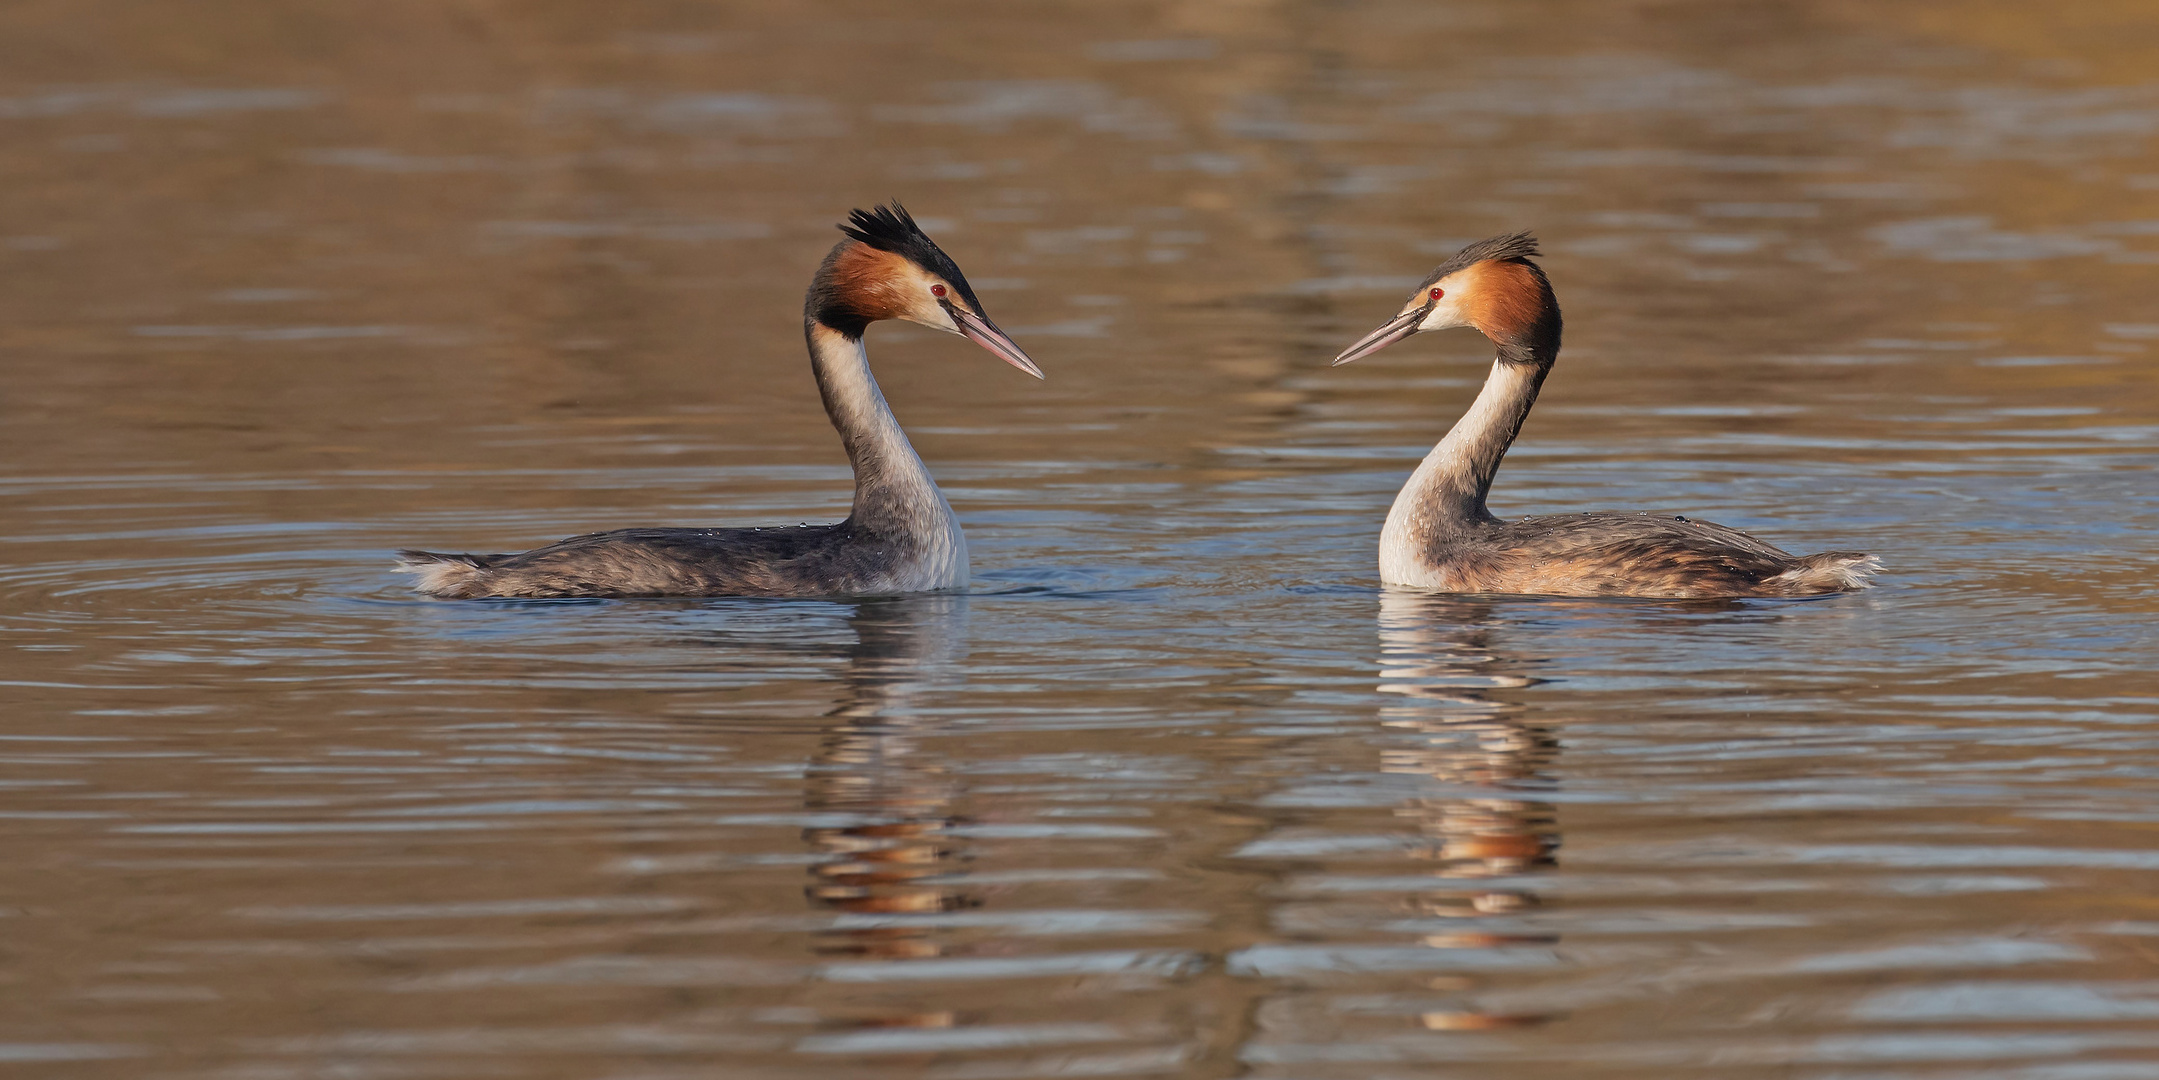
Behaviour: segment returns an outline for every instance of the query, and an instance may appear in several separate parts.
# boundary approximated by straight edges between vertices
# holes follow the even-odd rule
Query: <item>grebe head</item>
[[[957,264],[932,241],[898,202],[868,211],[856,209],[839,229],[849,237],[834,248],[819,269],[808,297],[808,317],[852,338],[859,338],[871,321],[896,318],[967,337],[1011,365],[1040,379],[1044,376],[1019,346],[990,321]]]
[[[1474,242],[1441,264],[1419,285],[1396,316],[1342,352],[1332,363],[1337,366],[1355,361],[1419,332],[1465,326],[1475,328],[1501,347],[1501,358],[1556,355],[1559,330],[1559,311],[1545,274],[1529,258],[1540,255],[1535,237],[1526,231]]]

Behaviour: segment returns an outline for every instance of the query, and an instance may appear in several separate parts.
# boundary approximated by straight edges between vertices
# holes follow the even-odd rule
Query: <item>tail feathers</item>
[[[469,554],[447,554],[407,549],[398,551],[395,572],[418,575],[413,587],[419,592],[444,598],[469,598],[486,594],[484,582],[487,575],[488,557]]]
[[[1881,559],[1873,555],[1851,552],[1826,552],[1800,558],[1798,566],[1769,579],[1766,583],[1784,586],[1789,595],[1813,595],[1830,592],[1855,591],[1871,587],[1870,578],[1882,569]]]

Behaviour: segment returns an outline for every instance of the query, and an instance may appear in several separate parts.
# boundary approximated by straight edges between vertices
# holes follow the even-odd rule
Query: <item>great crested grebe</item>
[[[851,515],[837,524],[757,528],[633,528],[580,536],[520,554],[477,555],[401,550],[398,570],[418,575],[417,591],[441,597],[869,596],[963,588],[970,577],[966,544],[956,517],[888,406],[869,368],[862,337],[869,323],[893,317],[965,336],[1018,369],[1041,379],[1040,369],[988,318],[959,268],[895,201],[889,209],[855,210],[841,230],[847,236],[825,258],[808,289],[803,320],[813,371],[831,422],[841,435],[857,483]]]
[[[1415,291],[1399,314],[1334,358],[1337,366],[1355,361],[1419,332],[1467,326],[1478,330],[1497,346],[1497,359],[1476,401],[1419,466],[1393,502],[1381,536],[1379,562],[1385,584],[1461,593],[1688,598],[1811,596],[1864,589],[1881,564],[1875,556],[1847,551],[1797,557],[1735,529],[1679,517],[1626,512],[1600,512],[1499,519],[1486,509],[1492,478],[1530,410],[1560,348],[1562,319],[1547,277],[1530,258],[1539,254],[1534,237],[1525,232],[1474,242],[1440,265]]]

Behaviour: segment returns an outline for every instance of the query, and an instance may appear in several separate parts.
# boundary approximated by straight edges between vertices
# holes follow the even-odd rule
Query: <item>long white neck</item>
[[[1435,539],[1494,519],[1486,508],[1486,499],[1501,459],[1519,432],[1549,370],[1549,363],[1523,362],[1502,358],[1496,361],[1476,401],[1420,464],[1394,501],[1382,533],[1380,553],[1382,580],[1392,583],[1417,583],[1415,572]]]
[[[928,587],[943,588],[966,583],[968,554],[956,517],[893,414],[871,372],[863,342],[812,320],[806,330],[813,368],[828,416],[841,437],[855,475],[856,489],[849,523],[871,534],[912,539],[931,576],[958,578]]]

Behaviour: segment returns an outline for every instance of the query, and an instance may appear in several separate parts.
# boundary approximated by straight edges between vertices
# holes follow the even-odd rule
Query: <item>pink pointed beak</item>
[[[973,313],[946,299],[944,306],[962,335],[1016,368],[1039,379],[1045,379],[1044,374],[1015,342],[987,318]]]

